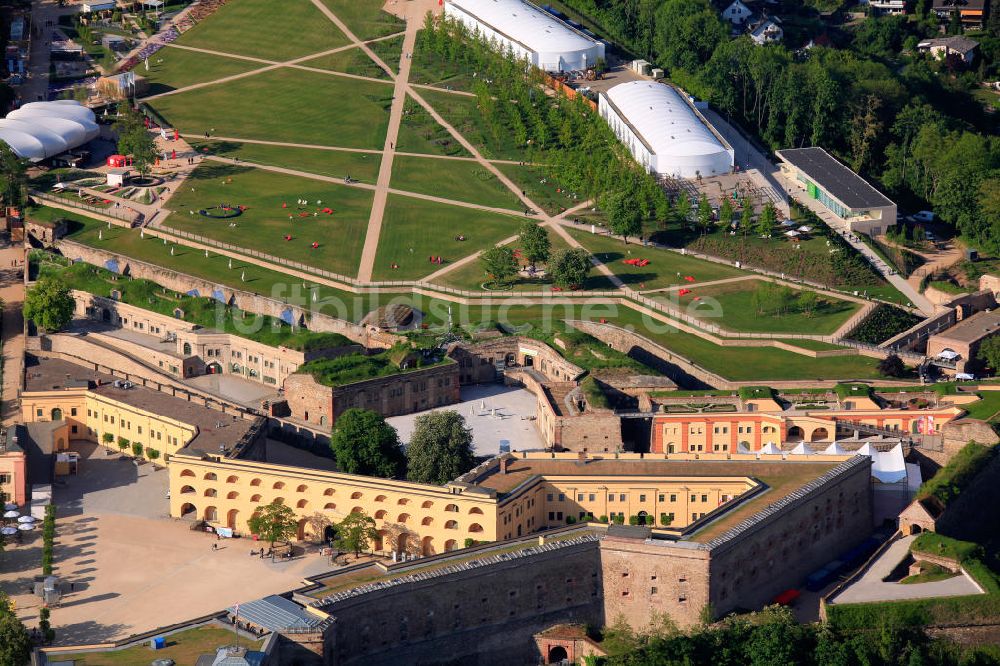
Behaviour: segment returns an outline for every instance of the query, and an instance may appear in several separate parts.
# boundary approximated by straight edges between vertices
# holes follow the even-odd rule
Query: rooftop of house
[[[946,47],[951,50],[957,51],[963,53],[967,53],[973,50],[979,46],[978,42],[963,36],[948,36],[928,39],[918,42],[918,48]]]
[[[983,311],[975,314],[959,322],[950,328],[931,337],[946,343],[951,342],[969,344],[1000,332],[1000,311]]]
[[[24,390],[30,392],[87,388],[101,382],[108,383],[114,381],[114,377],[79,364],[52,358],[42,358],[29,354],[25,354],[25,383]]]
[[[987,0],[933,0],[932,9],[935,11],[952,11],[957,9],[961,12],[966,11],[983,11]]]

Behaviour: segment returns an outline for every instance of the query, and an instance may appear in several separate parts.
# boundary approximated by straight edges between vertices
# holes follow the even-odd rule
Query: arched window
[[[204,496],[207,497],[217,497],[217,492],[214,488],[209,488],[204,491]]]
[[[260,478],[253,478],[250,484],[252,487],[257,486],[261,486],[262,482]]]
[[[445,508],[446,513],[447,512],[458,512],[459,510],[458,506],[454,504],[448,504]]]
[[[483,512],[481,508],[477,507],[473,507],[469,510],[468,514],[474,514],[483,515]]]
[[[446,552],[450,551],[455,550],[457,545],[455,539],[450,539],[445,542],[445,547],[444,547]]]
[[[336,508],[336,504],[332,503],[326,503],[324,506],[324,510],[335,510]]]
[[[272,488],[275,489],[282,489],[286,486],[283,482],[279,481],[273,484]]]
[[[261,495],[259,494],[255,494],[251,496],[250,501],[254,503],[259,503],[261,500]]]
[[[296,492],[300,493],[308,491],[307,490],[307,486],[303,484],[301,485],[300,485],[296,488]]]
[[[335,489],[331,488],[328,488],[324,490],[324,496],[331,496],[335,493]]]
[[[483,527],[477,523],[473,523],[469,528],[469,532],[472,533],[478,533],[483,532]]]
[[[325,415],[321,415],[319,421],[319,425],[323,426],[326,425],[327,421],[327,417]]]
[[[226,483],[237,483],[239,480],[237,476],[233,475],[231,475],[226,479]]]
[[[195,472],[189,469],[185,469],[181,471],[180,476],[183,477],[194,477],[196,476]]]
[[[190,356],[192,352],[192,348],[190,344],[191,343],[185,342],[184,341],[182,349],[182,354],[186,356]]]
[[[444,524],[445,529],[457,529],[458,527],[457,521],[453,520],[449,520]]]
[[[351,494],[351,499],[359,499],[363,496],[361,492],[355,492]]]
[[[421,522],[421,525],[426,526],[431,526],[433,522],[433,518],[429,517],[424,517]]]
[[[239,493],[235,491],[232,491],[227,494],[227,499],[231,500],[236,499],[239,497]]]
[[[379,520],[384,519],[387,514],[387,510],[379,510],[374,513],[374,518]]]
[[[359,506],[354,506],[356,507],[353,507],[350,513],[363,514],[364,512],[363,508]]]
[[[421,504],[421,508],[425,509],[430,508],[433,506],[433,502],[428,500],[426,501],[425,501]]]
[[[285,501],[283,497],[278,497],[273,500],[274,505],[275,504],[284,504]]]
[[[409,504],[410,500],[406,498],[401,498],[397,500],[397,505],[405,505]]]
[[[296,507],[297,508],[301,509],[306,508],[308,504],[307,500],[303,499],[297,502]]]
[[[379,495],[374,498],[375,503],[376,502],[385,502],[387,496],[383,495]]]
[[[409,514],[405,513],[401,513],[397,518],[397,522],[400,523],[406,523],[409,519]]]
[[[217,480],[217,476],[215,473],[209,472],[204,475],[203,479],[213,481]]]
[[[193,494],[197,491],[191,486],[187,485],[188,486],[183,486],[180,491],[181,494]]]
[[[210,506],[205,508],[204,515],[204,520],[211,522],[217,521],[218,519],[217,508],[213,506]]]

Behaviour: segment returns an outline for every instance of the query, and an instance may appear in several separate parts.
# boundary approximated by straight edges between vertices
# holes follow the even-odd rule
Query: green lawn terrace
[[[321,0],[321,2],[337,16],[359,40],[369,40],[403,31],[405,27],[405,21],[389,13],[382,11],[384,0]]]
[[[312,67],[364,77],[390,80],[389,74],[365,52],[359,45],[350,49],[334,52],[304,61],[300,64],[307,67]],[[398,72],[398,67],[401,56],[403,36],[399,35],[385,38],[370,42],[368,46],[375,54],[394,74]]]
[[[181,35],[175,43],[185,46],[276,61],[285,61],[351,44],[346,35],[309,0],[283,0],[277,3],[270,0],[240,0],[223,4],[216,12]]]
[[[308,362],[299,367],[298,372],[312,375],[317,382],[326,386],[335,387],[381,377],[401,374],[442,364],[456,362],[435,350],[416,350],[401,344],[386,351],[370,355],[358,353],[331,358],[317,359]]]
[[[396,146],[397,151],[433,155],[471,157],[470,153],[442,126],[435,120],[427,110],[412,98],[408,96],[405,101]]]
[[[46,664],[71,664],[75,666],[133,666],[150,662],[154,659],[172,659],[177,665],[194,665],[202,654],[211,654],[214,660],[217,648],[238,644],[249,650],[260,650],[266,639],[255,640],[237,636],[233,630],[222,625],[212,624],[186,629],[166,635],[165,646],[154,653],[150,648],[148,640],[120,649],[71,653],[72,652],[46,653]]]
[[[517,235],[520,217],[389,194],[382,225],[373,276],[375,281],[419,280],[462,258],[492,246],[503,240]],[[443,263],[431,263],[430,257],[442,257]]]
[[[680,306],[686,314],[736,333],[788,333],[818,335],[831,335],[861,309],[861,304],[806,290],[799,290],[770,283],[763,280],[752,279],[702,287],[692,284],[687,293],[674,295],[673,303]],[[815,298],[815,303],[807,308],[800,305],[800,298]],[[808,341],[796,341],[791,343],[800,346]],[[770,293],[773,304],[766,303]],[[755,299],[761,303],[755,307]]]
[[[249,141],[229,141],[193,138],[188,141],[197,152],[207,155],[238,160],[256,165],[280,168],[337,179],[349,179],[371,185],[376,183],[382,155],[377,151],[365,152],[318,147],[277,146]]]
[[[749,276],[750,273],[725,264],[707,261],[673,251],[639,244],[633,239],[626,245],[621,238],[612,237],[602,230],[597,233],[571,228],[569,233],[626,284],[636,290],[645,291],[675,287],[693,287],[701,283]],[[623,263],[627,259],[648,259],[650,263],[642,268]],[[689,275],[694,281],[685,280]]]
[[[137,75],[145,78],[149,85],[146,95],[158,95],[188,86],[244,73],[262,67],[263,63],[177,48],[166,48],[158,51],[149,61],[149,69],[142,66],[136,68]]]
[[[524,207],[514,193],[481,164],[471,160],[441,159],[403,155],[396,155],[394,159],[391,184],[394,189],[423,194],[495,208],[507,209],[514,213],[523,212]],[[467,214],[475,214],[473,210]]]
[[[165,226],[250,250],[265,253],[351,277],[357,273],[372,203],[372,191],[339,184],[298,177],[248,167],[210,162],[199,165],[169,203],[172,213],[164,222]],[[235,218],[217,219],[202,215],[198,212],[205,209],[211,214],[221,214],[220,204],[246,208]],[[298,204],[301,199],[309,203]]]
[[[289,68],[279,68],[256,73],[228,83],[206,86],[152,99],[148,104],[169,125],[177,128],[185,135],[203,135],[208,132],[215,136],[242,139],[253,139],[314,145],[381,150],[384,144],[393,89],[388,82],[341,77],[335,74]]]
[[[348,346],[353,342],[339,333],[319,333],[293,327],[280,319],[244,312],[236,308],[226,306],[214,298],[173,292],[151,281],[142,279],[121,280],[117,274],[103,268],[84,263],[71,263],[43,252],[33,252],[31,256],[32,273],[39,277],[54,276],[62,280],[69,288],[108,298],[113,290],[118,292],[117,301],[211,329],[223,331],[276,347],[280,346],[299,351],[309,351]],[[177,317],[179,308],[183,316]]]

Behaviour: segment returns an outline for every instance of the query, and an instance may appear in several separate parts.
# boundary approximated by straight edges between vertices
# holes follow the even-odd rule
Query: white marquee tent
[[[49,102],[34,102],[26,104],[8,114],[6,118],[0,120],[0,140],[6,142],[17,155],[35,163],[83,145],[99,136],[100,130],[92,111],[73,100],[60,100]]]

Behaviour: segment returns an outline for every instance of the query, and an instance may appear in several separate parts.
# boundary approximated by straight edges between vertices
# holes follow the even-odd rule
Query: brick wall
[[[285,396],[292,418],[319,425],[333,424],[337,416],[352,407],[373,410],[387,417],[401,415],[445,405],[453,404],[459,401],[459,364],[449,361],[435,366],[335,387],[331,387],[320,384],[310,375],[302,373],[290,375],[284,383]]]

